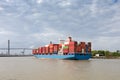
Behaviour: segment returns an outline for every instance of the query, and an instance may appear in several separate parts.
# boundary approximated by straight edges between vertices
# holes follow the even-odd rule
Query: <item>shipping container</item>
[[[85,48],[85,44],[86,46],[85,42],[81,42],[81,44],[80,44],[82,48],[86,49]]]
[[[41,53],[46,54],[46,47],[41,47],[43,48],[43,52]]]
[[[82,48],[80,44],[77,46],[77,51],[75,52],[82,52]]]
[[[49,54],[52,54],[53,52],[53,48],[54,50],[53,45],[54,44],[49,44]]]
[[[35,53],[38,54],[38,49],[35,49]]]
[[[88,50],[88,45],[86,43],[85,51],[87,54]]]
[[[82,53],[85,53],[85,49],[82,48]]]
[[[88,52],[91,52],[91,42],[88,42]]]
[[[73,46],[77,46],[77,41],[73,41],[69,42],[69,45],[71,46],[75,45]]]
[[[38,53],[41,54],[41,47],[38,48]]]
[[[33,48],[32,53],[35,54],[35,49],[34,50]]]
[[[58,47],[58,51],[62,48],[62,44],[59,44]]]
[[[47,46],[46,49],[46,54],[50,53],[49,52],[49,46]]]
[[[75,53],[76,51],[76,47],[69,47],[69,53]]]
[[[49,53],[53,53],[53,48],[50,48],[49,51]]]
[[[68,49],[69,48],[69,44],[65,44],[64,46],[63,44],[63,49]]]
[[[69,49],[67,48],[68,49],[63,49],[63,53],[69,53]]]
[[[91,47],[91,42],[88,42],[88,46]]]
[[[68,54],[69,52],[69,44],[65,44],[63,47],[63,52],[64,54]]]
[[[80,47],[80,52],[85,54],[86,52],[86,43],[84,42],[80,42],[79,47],[80,45],[79,49]]]
[[[54,53],[57,53],[59,49],[59,44],[53,44],[53,49]]]
[[[91,48],[88,48],[88,52],[91,52]]]
[[[40,51],[41,49],[41,54],[43,54],[43,47],[41,47],[41,48]]]

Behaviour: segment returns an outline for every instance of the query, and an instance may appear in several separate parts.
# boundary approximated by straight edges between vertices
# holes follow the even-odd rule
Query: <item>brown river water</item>
[[[77,60],[67,60],[49,59],[37,59],[34,57],[0,57],[0,80],[120,80],[120,59],[92,59],[83,61]]]

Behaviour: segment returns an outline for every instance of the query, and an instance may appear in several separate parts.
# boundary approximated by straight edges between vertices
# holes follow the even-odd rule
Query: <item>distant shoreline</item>
[[[113,56],[109,57],[102,56],[98,57],[93,56],[92,59],[120,59],[120,57],[116,56],[118,57]]]
[[[29,57],[34,55],[0,55],[0,57]]]

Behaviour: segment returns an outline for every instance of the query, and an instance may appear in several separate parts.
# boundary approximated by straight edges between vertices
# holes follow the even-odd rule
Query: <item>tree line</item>
[[[92,52],[92,56],[96,56],[94,55],[99,54],[99,56],[104,56],[109,58],[110,57],[120,57],[120,50],[118,50],[114,52],[113,52],[106,50],[93,50]]]

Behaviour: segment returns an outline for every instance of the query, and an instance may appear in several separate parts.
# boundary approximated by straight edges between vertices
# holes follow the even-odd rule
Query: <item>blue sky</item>
[[[66,39],[66,37],[71,36],[72,36],[74,40],[80,41],[84,41],[88,42],[88,41],[92,42],[92,48],[97,50],[101,49],[114,51],[119,49],[120,51],[120,0],[0,0],[0,47],[7,47],[7,40],[10,39],[11,41],[11,47],[28,47],[32,48],[40,46],[47,44],[51,41],[53,41],[53,43],[58,43],[59,39]]]

